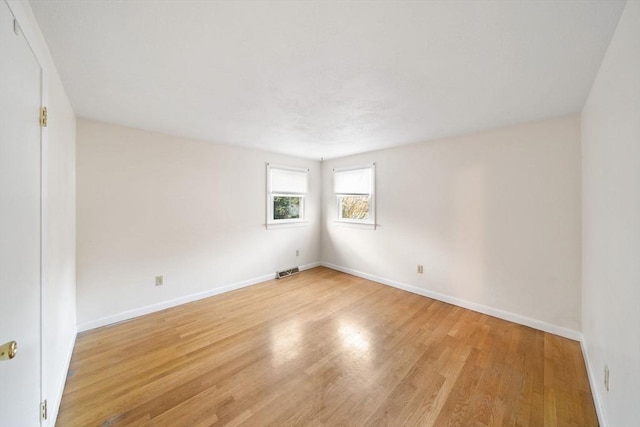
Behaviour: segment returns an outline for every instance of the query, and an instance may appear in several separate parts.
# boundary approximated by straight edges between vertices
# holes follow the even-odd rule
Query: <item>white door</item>
[[[8,360],[0,360],[0,427],[40,426],[41,354],[40,294],[41,290],[41,131],[39,123],[39,114],[41,103],[41,68],[22,33],[14,24],[14,19],[5,1],[0,1],[0,344],[16,340],[18,348],[15,358]]]

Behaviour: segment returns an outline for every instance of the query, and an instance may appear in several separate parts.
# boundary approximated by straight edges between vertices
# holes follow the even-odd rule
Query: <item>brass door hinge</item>
[[[42,107],[40,111],[40,123],[41,127],[47,127],[48,119],[47,107]]]
[[[47,400],[44,400],[41,404],[41,419],[42,421],[47,420]]]

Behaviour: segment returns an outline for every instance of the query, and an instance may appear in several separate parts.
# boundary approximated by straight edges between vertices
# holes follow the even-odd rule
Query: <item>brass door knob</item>
[[[6,360],[13,359],[15,356],[17,352],[17,342],[13,341],[10,341],[0,346],[0,360]]]

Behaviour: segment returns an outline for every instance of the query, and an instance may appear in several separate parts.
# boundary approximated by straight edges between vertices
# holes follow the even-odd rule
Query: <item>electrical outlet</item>
[[[300,252],[298,248],[296,251],[296,257],[299,256],[299,252]]]
[[[419,274],[423,274],[423,265],[417,265],[417,273]]]
[[[604,369],[604,384],[606,391],[609,391],[609,381],[610,375],[608,365],[605,364]]]
[[[163,276],[161,275],[155,277],[155,286],[159,286],[163,285]]]

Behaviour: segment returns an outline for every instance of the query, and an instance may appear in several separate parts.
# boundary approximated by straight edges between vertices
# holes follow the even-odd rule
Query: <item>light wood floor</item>
[[[579,344],[566,339],[324,268],[317,268],[286,279],[268,282],[78,335],[58,419],[57,426],[115,426],[304,425],[323,426],[345,425],[500,426],[595,426],[597,420]]]

